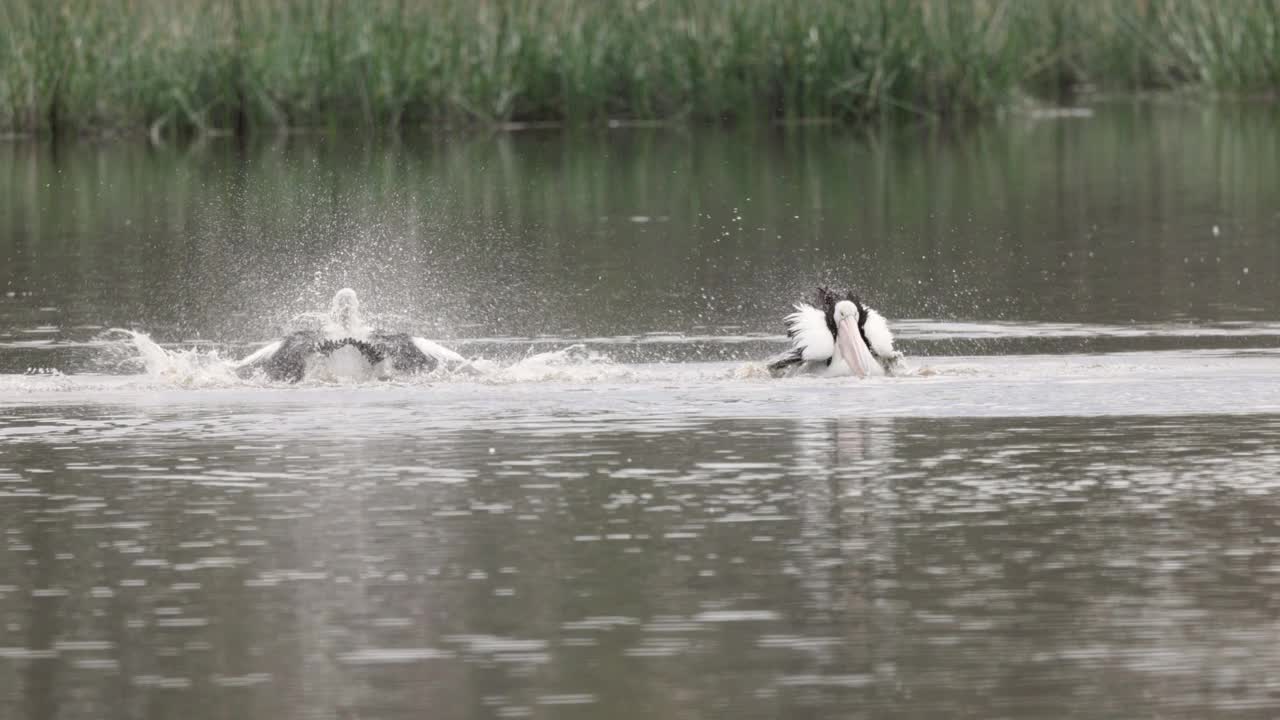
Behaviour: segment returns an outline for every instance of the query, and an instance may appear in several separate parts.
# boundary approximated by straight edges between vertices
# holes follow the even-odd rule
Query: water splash
[[[112,329],[103,334],[99,366],[110,375],[119,375],[168,387],[189,388],[245,386],[311,387],[338,384],[359,386],[391,383],[401,385],[427,385],[440,382],[468,382],[486,384],[504,384],[550,382],[621,382],[637,380],[644,375],[634,367],[618,363],[602,353],[590,350],[584,344],[575,344],[563,349],[532,354],[512,361],[478,359],[460,366],[441,366],[432,372],[390,377],[375,371],[371,373],[357,351],[345,352],[347,348],[336,350],[324,362],[309,366],[305,379],[299,383],[274,383],[258,372],[246,372],[242,361],[224,357],[214,348],[165,348],[145,333],[121,329]],[[351,322],[363,323],[358,315],[348,317]],[[349,323],[347,329],[357,327]]]
[[[216,349],[204,350],[196,348],[166,350],[144,333],[120,329],[111,329],[107,334],[123,334],[126,341],[135,351],[143,366],[145,375],[149,378],[163,381],[165,384],[180,387],[220,387],[244,382],[235,374],[233,363],[221,357]]]
[[[352,338],[363,341],[367,340],[371,330],[361,314],[359,301],[355,291],[350,288],[343,288],[334,295],[324,329],[327,338],[333,340]]]
[[[471,363],[480,372],[478,377],[472,378],[491,384],[527,383],[563,381],[578,382],[614,382],[634,380],[639,375],[635,368],[617,363],[605,355],[588,349],[584,344],[575,344],[563,349],[529,355],[504,368],[492,362],[482,360]]]

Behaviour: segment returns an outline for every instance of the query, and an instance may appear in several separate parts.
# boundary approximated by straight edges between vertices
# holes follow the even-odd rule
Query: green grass
[[[995,111],[1027,98],[1056,98],[1082,85],[1121,90],[1186,88],[1216,94],[1272,96],[1280,86],[1280,0],[0,0],[0,130],[22,134],[141,129],[160,134],[312,127],[396,128],[412,125],[544,121],[590,124],[608,121],[860,121],[894,114],[937,118]]]

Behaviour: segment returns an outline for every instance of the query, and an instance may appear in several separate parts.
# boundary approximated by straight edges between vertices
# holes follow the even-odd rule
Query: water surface
[[[1280,708],[1280,286],[1276,286],[1280,131],[1269,111],[1106,105],[1084,118],[1006,121],[958,131],[678,130],[411,138],[390,146],[334,137],[297,137],[258,146],[0,145],[0,718],[272,718],[1275,717]],[[484,377],[440,375],[387,383],[274,385],[235,377],[222,363],[271,338],[349,284],[383,324],[436,337],[488,363]],[[768,378],[759,361],[783,347],[779,318],[821,280],[853,285],[891,319],[911,360],[907,376],[866,381]],[[153,356],[111,327],[141,330],[165,348]]]

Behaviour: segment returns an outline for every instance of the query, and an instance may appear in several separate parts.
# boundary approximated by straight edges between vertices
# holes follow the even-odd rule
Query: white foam
[[[605,355],[590,351],[581,343],[560,350],[538,353],[524,358],[506,367],[484,362],[472,363],[482,372],[476,377],[468,378],[456,374],[451,377],[458,379],[469,379],[489,384],[533,383],[540,382],[570,382],[583,383],[628,381],[636,378],[635,368],[614,362]]]
[[[146,376],[169,386],[184,387],[223,387],[241,384],[241,380],[235,375],[233,363],[221,358],[216,350],[203,350],[196,348],[166,350],[144,333],[126,330],[112,330],[127,336],[144,364]]]

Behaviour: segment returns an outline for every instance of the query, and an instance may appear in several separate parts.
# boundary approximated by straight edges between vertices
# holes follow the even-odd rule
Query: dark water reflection
[[[101,408],[11,409],[0,422],[7,429],[53,423],[64,429],[10,443],[4,453],[0,609],[0,707],[5,717],[377,718],[438,717],[1272,717],[1280,704],[1280,431],[1277,417],[792,420],[696,420],[604,423],[573,437],[522,427],[446,430],[408,441],[392,435],[352,444],[333,432],[303,438],[262,431],[219,439],[169,432],[189,414]]]
[[[547,333],[590,335],[707,329],[777,332],[777,317],[801,288],[824,277],[861,286],[889,316],[1087,322],[1273,320],[1280,293],[1271,279],[1279,268],[1280,133],[1270,109],[1119,105],[1101,108],[1093,118],[1045,121],[1022,119],[959,131],[905,130],[870,134],[842,130],[624,131],[420,138],[375,146],[344,137],[296,137],[237,153],[220,144],[165,150],[127,143],[61,148],[0,144],[0,291],[0,339],[74,336],[78,325],[141,326],[163,340],[260,341],[297,312],[317,309],[341,284],[357,287],[376,310],[403,316],[439,335],[466,337]]]

